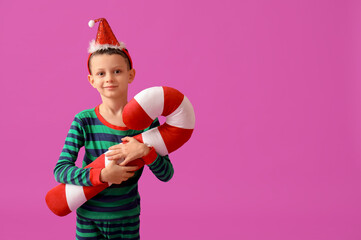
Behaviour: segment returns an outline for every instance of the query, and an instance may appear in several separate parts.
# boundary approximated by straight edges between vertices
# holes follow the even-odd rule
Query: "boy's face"
[[[128,70],[127,66],[126,61],[121,55],[115,54],[109,55],[105,54],[98,55],[92,56],[90,64],[91,75],[88,75],[88,79],[91,85],[98,90],[102,97],[111,98],[127,97],[128,88],[128,84],[134,80],[135,74],[135,69]]]

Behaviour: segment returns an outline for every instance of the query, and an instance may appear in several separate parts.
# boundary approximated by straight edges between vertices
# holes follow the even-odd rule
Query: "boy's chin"
[[[102,98],[114,99],[115,100],[120,98],[125,94],[119,93],[102,93],[100,94]]]

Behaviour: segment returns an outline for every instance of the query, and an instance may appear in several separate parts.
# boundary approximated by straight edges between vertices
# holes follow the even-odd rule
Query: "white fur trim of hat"
[[[115,45],[105,44],[99,44],[94,40],[92,40],[89,45],[88,51],[89,53],[93,53],[100,50],[113,49],[117,49],[122,50],[126,47],[124,42],[119,42],[119,46]]]

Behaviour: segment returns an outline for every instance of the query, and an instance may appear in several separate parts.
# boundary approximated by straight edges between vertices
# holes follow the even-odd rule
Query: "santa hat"
[[[126,48],[124,43],[122,42],[118,42],[118,41],[112,31],[106,19],[104,18],[100,18],[95,20],[90,20],[88,24],[91,28],[93,27],[95,23],[99,22],[99,24],[96,39],[91,41],[89,46],[88,51],[90,54],[88,60],[88,70],[89,68],[89,61],[91,54],[95,52],[100,50],[113,49],[118,49],[124,52],[127,56],[129,60],[130,65],[130,69],[132,69],[132,61],[127,49]]]

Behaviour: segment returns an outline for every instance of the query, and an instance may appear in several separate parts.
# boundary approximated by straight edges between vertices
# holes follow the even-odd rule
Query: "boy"
[[[157,119],[149,128],[142,131],[127,129],[122,120],[122,110],[127,102],[128,86],[134,79],[135,73],[130,56],[123,43],[118,42],[105,19],[98,19],[99,27],[96,41],[91,43],[89,50],[88,68],[89,72],[88,81],[100,94],[103,103],[92,109],[85,110],[76,115],[68,133],[63,150],[54,170],[55,177],[58,182],[86,186],[95,186],[105,182],[114,183],[109,187],[77,209],[77,218],[76,239],[80,240],[87,239],[139,239],[139,227],[140,199],[137,183],[143,171],[143,167],[139,170],[134,166],[127,166],[128,162],[141,157],[157,178],[163,181],[169,181],[173,175],[173,167],[168,157],[158,155],[152,147],[139,142],[131,137],[152,128],[160,125]],[[86,169],[76,168],[75,163],[79,150],[84,145],[85,151],[83,162],[83,167],[87,165],[108,150],[113,150],[106,155],[111,162],[104,169]],[[119,165],[115,162],[120,159],[125,159]],[[125,144],[118,144],[122,142],[128,142]]]

